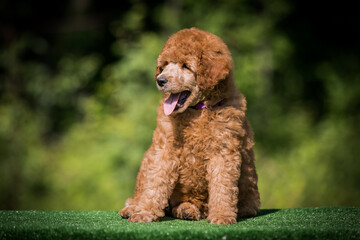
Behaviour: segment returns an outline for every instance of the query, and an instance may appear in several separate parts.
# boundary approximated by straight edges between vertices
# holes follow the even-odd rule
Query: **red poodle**
[[[158,89],[163,92],[163,98],[157,110],[157,126],[153,135],[153,143],[144,155],[138,175],[134,196],[126,201],[125,208],[120,211],[120,215],[132,222],[149,222],[156,221],[165,215],[165,209],[169,210],[175,218],[194,220],[206,219],[212,224],[235,224],[237,218],[256,216],[260,206],[260,199],[257,184],[257,176],[255,168],[253,147],[254,143],[252,130],[246,116],[246,99],[236,88],[233,79],[233,67],[231,55],[225,43],[218,37],[212,34],[195,28],[181,30],[169,38],[158,57],[155,78]]]

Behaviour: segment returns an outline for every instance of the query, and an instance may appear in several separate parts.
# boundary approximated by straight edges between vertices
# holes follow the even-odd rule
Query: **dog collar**
[[[202,102],[197,103],[195,106],[190,107],[197,110],[200,110],[208,107]],[[222,99],[222,100],[214,105],[213,105],[210,107],[215,107],[224,105],[225,104],[225,100],[227,99]]]

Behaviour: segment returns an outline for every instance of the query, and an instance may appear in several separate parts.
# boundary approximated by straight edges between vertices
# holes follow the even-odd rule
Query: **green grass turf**
[[[222,226],[209,224],[206,220],[196,221],[188,221],[175,219],[168,217],[162,218],[160,222],[150,223],[130,223],[118,216],[117,212],[113,211],[0,211],[0,239],[219,239],[223,240],[228,239],[339,239],[360,239],[360,208],[354,207],[330,207],[328,208],[311,208],[268,210],[261,210],[258,217],[246,219],[238,219],[238,224]]]

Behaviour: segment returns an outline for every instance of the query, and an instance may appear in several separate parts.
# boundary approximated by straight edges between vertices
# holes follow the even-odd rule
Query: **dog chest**
[[[208,189],[208,184],[206,176],[207,174],[207,160],[203,158],[197,157],[192,153],[191,154],[190,148],[184,147],[180,158],[179,171],[179,178],[177,186],[176,191],[188,197],[201,198],[206,198]]]

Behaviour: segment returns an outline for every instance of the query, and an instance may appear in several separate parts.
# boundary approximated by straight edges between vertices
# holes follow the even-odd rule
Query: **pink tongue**
[[[180,93],[176,93],[178,94],[171,94],[169,98],[165,101],[164,106],[164,112],[166,115],[170,115],[174,110],[176,106],[180,96]]]

